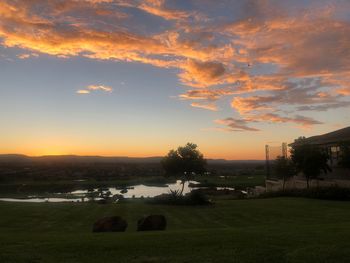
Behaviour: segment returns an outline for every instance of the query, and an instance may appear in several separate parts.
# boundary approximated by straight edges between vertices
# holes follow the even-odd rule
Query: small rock
[[[94,223],[93,228],[93,232],[124,232],[126,229],[128,225],[128,223],[122,218],[118,216],[114,216],[110,217],[107,217],[100,219]]]
[[[165,230],[167,222],[165,216],[161,215],[149,215],[138,220],[137,232],[138,231],[148,231],[161,230]]]

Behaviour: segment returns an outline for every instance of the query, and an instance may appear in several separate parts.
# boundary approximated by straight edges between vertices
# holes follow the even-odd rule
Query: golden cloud
[[[113,88],[109,86],[101,85],[88,85],[85,89],[81,89],[76,92],[78,94],[88,94],[92,92],[90,91],[101,91],[109,93],[113,92]]]
[[[113,90],[113,88],[109,86],[97,85],[89,85],[88,87],[87,85],[87,90],[91,90],[94,91],[99,90],[111,93]]]
[[[218,109],[216,105],[214,103],[206,104],[193,102],[192,104],[191,102],[191,106],[193,107],[209,110],[214,111],[218,111]]]
[[[202,13],[197,10],[183,10],[167,0],[95,0],[29,1],[21,0],[17,1],[3,0],[0,6],[0,33],[1,45],[10,48],[15,47],[25,50],[17,57],[23,59],[42,54],[68,58],[75,56],[81,56],[93,59],[143,63],[158,67],[175,69],[181,84],[189,88],[179,98],[184,99],[201,100],[201,103],[194,102],[191,106],[214,110],[219,110],[214,102],[230,95],[232,109],[237,111],[245,122],[235,119],[226,119],[225,123],[230,129],[255,130],[247,125],[250,121],[292,123],[304,126],[319,124],[319,122],[297,115],[293,117],[285,117],[270,114],[281,113],[287,104],[296,111],[318,111],[345,107],[349,107],[350,90],[347,86],[350,80],[350,22],[336,15],[340,12],[344,12],[344,4],[335,3],[329,7],[324,6],[290,12],[280,4],[273,4],[269,1],[247,1],[239,16],[216,19],[208,13]],[[157,17],[165,23],[155,30],[154,25],[140,24],[130,9]],[[82,95],[97,90],[111,92],[111,87],[94,85],[76,92]],[[227,8],[236,8],[234,1],[227,3]],[[215,8],[214,3],[208,2],[206,4]]]
[[[88,90],[80,89],[82,90],[77,90],[77,92],[75,93],[80,94],[88,94],[91,92]]]
[[[346,96],[350,95],[350,88],[340,88],[342,89],[338,89],[337,92],[339,94]]]

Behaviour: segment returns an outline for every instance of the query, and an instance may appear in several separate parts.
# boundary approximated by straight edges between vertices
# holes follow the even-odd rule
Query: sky
[[[311,136],[350,126],[350,2],[346,0],[217,0],[42,0],[1,0],[0,8],[0,153],[17,153],[31,155],[69,154],[115,156],[163,156],[171,149],[189,142],[196,143],[206,158],[245,159],[264,159],[264,145],[279,145],[283,142],[289,143],[299,136]]]

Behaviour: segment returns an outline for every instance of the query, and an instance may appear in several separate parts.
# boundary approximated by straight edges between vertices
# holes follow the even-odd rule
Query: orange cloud
[[[350,80],[350,22],[336,16],[347,8],[342,4],[335,3],[329,7],[316,7],[292,13],[284,8],[282,4],[269,1],[246,1],[240,15],[219,19],[195,10],[181,10],[172,2],[165,0],[107,0],[17,1],[3,0],[0,6],[0,31],[1,45],[10,48],[15,47],[25,50],[18,58],[27,58],[33,54],[44,54],[67,58],[75,56],[81,56],[93,59],[143,63],[163,68],[172,68],[178,76],[180,83],[189,89],[179,96],[180,99],[205,100],[205,103],[192,103],[192,106],[213,110],[219,110],[214,102],[230,95],[231,105],[248,124],[250,115],[260,113],[254,120],[267,122],[296,123],[300,125],[320,124],[308,118],[275,116],[271,114],[281,113],[287,105],[295,111],[322,111],[350,106],[348,84]],[[156,30],[145,22],[142,26],[130,9],[160,17],[164,23]],[[82,94],[97,90],[111,92],[108,86],[93,86],[76,92]],[[235,120],[225,121],[234,129],[241,125],[241,130],[250,130],[246,123]],[[233,0],[225,8],[236,7]],[[204,4],[214,6],[213,2],[208,1]]]
[[[256,110],[268,110],[272,108],[266,105],[271,100],[273,100],[273,98],[265,97],[249,97],[245,98],[241,97],[236,97],[232,100],[231,104],[232,108],[235,108],[239,113],[244,114],[244,113]]]
[[[101,91],[109,93],[113,92],[113,88],[109,86],[101,85],[90,85],[85,88],[86,89],[81,89],[76,92],[78,94],[88,94],[92,92],[90,91]]]
[[[109,86],[99,85],[90,85],[86,88],[89,90],[99,90],[107,92],[109,92],[109,93],[113,91],[113,88]]]
[[[259,121],[275,123],[289,123],[287,122],[295,123],[299,125],[304,128],[306,127],[307,128],[313,125],[322,124],[322,122],[312,119],[312,118],[299,115],[297,115],[293,117],[284,117],[277,114],[272,113],[269,113],[265,114],[258,115],[260,114],[258,114],[247,118],[248,121]]]
[[[338,89],[337,92],[339,94],[346,96],[350,95],[350,88],[340,88],[342,89]]]
[[[188,60],[181,68],[185,71],[179,74],[181,82],[189,86],[200,86],[198,87],[206,86],[210,86],[218,83],[220,79],[225,73],[225,68],[223,64],[216,62],[208,61],[204,62],[192,60]]]
[[[227,88],[223,89],[201,89],[189,90],[185,93],[179,95],[180,98],[185,99],[198,100],[202,100],[215,101],[224,96],[235,94],[235,92],[233,88]]]
[[[227,119],[223,119],[215,120],[215,123],[227,126],[224,128],[218,128],[219,131],[228,131],[232,132],[237,131],[259,131],[259,129],[253,128],[248,126],[248,124],[249,122],[243,119],[225,118]]]
[[[191,103],[192,108],[193,107],[200,108],[213,111],[218,111],[218,109],[216,105],[212,103],[208,104],[198,103],[195,102]]]
[[[77,90],[77,92],[75,93],[80,94],[88,94],[91,92],[88,90],[80,89],[82,90]]]
[[[314,125],[322,124],[322,122],[313,119],[309,117],[298,115],[291,117],[281,116],[277,114],[271,113],[264,114],[259,114],[251,115],[241,119],[233,118],[229,118],[216,120],[213,122],[226,126],[225,128],[217,128],[217,130],[222,131],[228,131],[232,132],[241,131],[259,131],[259,129],[250,126],[249,123],[261,123],[259,122],[268,123],[294,123],[298,125],[298,127],[305,129],[305,128],[309,128]]]
[[[142,10],[150,14],[161,17],[167,20],[178,20],[187,18],[192,14],[189,12],[172,9],[167,8],[165,5],[165,1],[163,0],[145,0],[147,1],[142,1],[137,7]]]

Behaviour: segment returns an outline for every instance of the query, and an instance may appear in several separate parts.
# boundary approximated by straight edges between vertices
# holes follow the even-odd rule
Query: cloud
[[[324,110],[340,108],[349,106],[350,101],[344,100],[344,96],[340,96],[334,92],[333,92],[328,89],[334,85],[330,82],[326,82],[320,79],[309,78],[300,80],[296,79],[292,82],[285,81],[283,88],[274,90],[264,96],[234,97],[231,103],[232,108],[236,109],[239,113],[243,114],[255,111],[271,111],[272,109],[277,110],[282,106],[288,105],[289,106],[295,106],[295,110],[300,111],[324,111]]]
[[[20,59],[28,59],[32,57],[38,57],[40,56],[36,53],[22,53],[24,54],[19,54],[16,56]]]
[[[113,90],[113,88],[109,86],[99,85],[90,85],[86,87],[88,88],[86,89],[93,91],[101,90],[102,91],[111,93]]]
[[[250,126],[249,124],[254,123],[294,123],[298,125],[296,126],[304,129],[312,127],[314,125],[322,124],[322,122],[313,119],[309,117],[298,115],[292,117],[282,116],[272,113],[268,113],[266,114],[261,114],[251,115],[241,119],[233,118],[229,118],[216,120],[213,122],[226,126],[225,128],[217,128],[217,130],[222,131],[230,131],[234,132],[239,131],[259,131],[259,129]]]
[[[88,94],[92,92],[93,91],[101,91],[109,93],[113,92],[113,88],[109,86],[99,85],[90,85],[85,88],[86,89],[81,89],[76,92],[78,94]]]
[[[249,121],[248,123],[246,120],[242,119],[226,118],[227,119],[223,119],[215,120],[215,123],[227,126],[224,128],[219,128],[219,130],[226,131],[233,131],[231,132],[240,131],[259,131],[259,129],[253,128],[248,126]]]
[[[192,15],[196,15],[193,13],[179,10],[167,8],[165,4],[166,4],[166,0],[148,0],[144,1],[140,1],[142,2],[136,7],[150,14],[161,17],[167,20],[180,20],[185,19]]]
[[[300,106],[296,108],[299,111],[326,111],[330,109],[336,109],[341,108],[350,107],[350,101],[340,101],[332,103],[317,105],[313,105],[309,106],[305,105],[306,106]]]
[[[88,94],[91,92],[88,90],[80,89],[82,90],[77,90],[77,92],[75,93],[80,94]]]
[[[337,92],[339,94],[346,96],[350,95],[350,88],[340,88],[342,89],[338,89]]]
[[[276,99],[273,97],[265,97],[259,96],[261,97],[255,96],[257,97],[245,97],[247,98],[241,97],[236,97],[232,100],[231,104],[232,108],[234,108],[241,114],[257,110],[268,110],[272,108],[268,106],[268,103],[273,101]]]
[[[191,103],[192,108],[193,107],[200,108],[213,111],[218,111],[218,109],[216,105],[212,103],[208,104],[198,103],[195,102]]]
[[[203,89],[189,90],[184,93],[179,95],[180,99],[199,100],[215,101],[217,100],[224,96],[235,94],[234,90],[230,88],[226,88],[224,89]]]
[[[258,114],[247,118],[246,120],[256,122],[256,121],[274,123],[287,123],[289,122],[297,124],[304,128],[307,128],[313,126],[313,125],[322,124],[322,122],[315,120],[312,118],[304,116],[298,115],[291,117],[281,116],[277,114],[271,113],[268,113],[264,114]]]
[[[350,59],[350,21],[346,17],[349,6],[345,1],[333,1],[327,5],[321,4],[317,1],[304,2],[302,7],[291,4],[287,1],[256,0],[215,2],[211,1],[193,1],[187,5],[180,5],[177,1],[161,0],[96,0],[28,1],[20,0],[16,1],[4,0],[0,6],[0,45],[9,48],[22,49],[17,57],[21,59],[44,54],[59,57],[69,58],[78,56],[96,60],[108,60],[147,64],[172,70],[186,90],[179,95],[179,99],[198,100],[202,102],[191,102],[193,107],[199,107],[213,110],[220,110],[217,106],[225,98],[231,102],[232,111],[236,111],[240,119],[231,119],[230,123],[244,126],[253,121],[266,122],[292,123],[302,126],[320,124],[316,121],[297,115],[290,117],[284,116],[285,112],[314,112],[349,107]],[[97,91],[112,92],[111,87],[92,85],[76,92],[82,94]]]
[[[225,72],[225,68],[223,64],[219,62],[211,61],[200,62],[192,59],[187,61],[184,65],[182,65],[183,72],[179,74],[180,81],[186,85],[195,87],[197,86],[201,87],[209,86],[217,83],[224,74]]]

